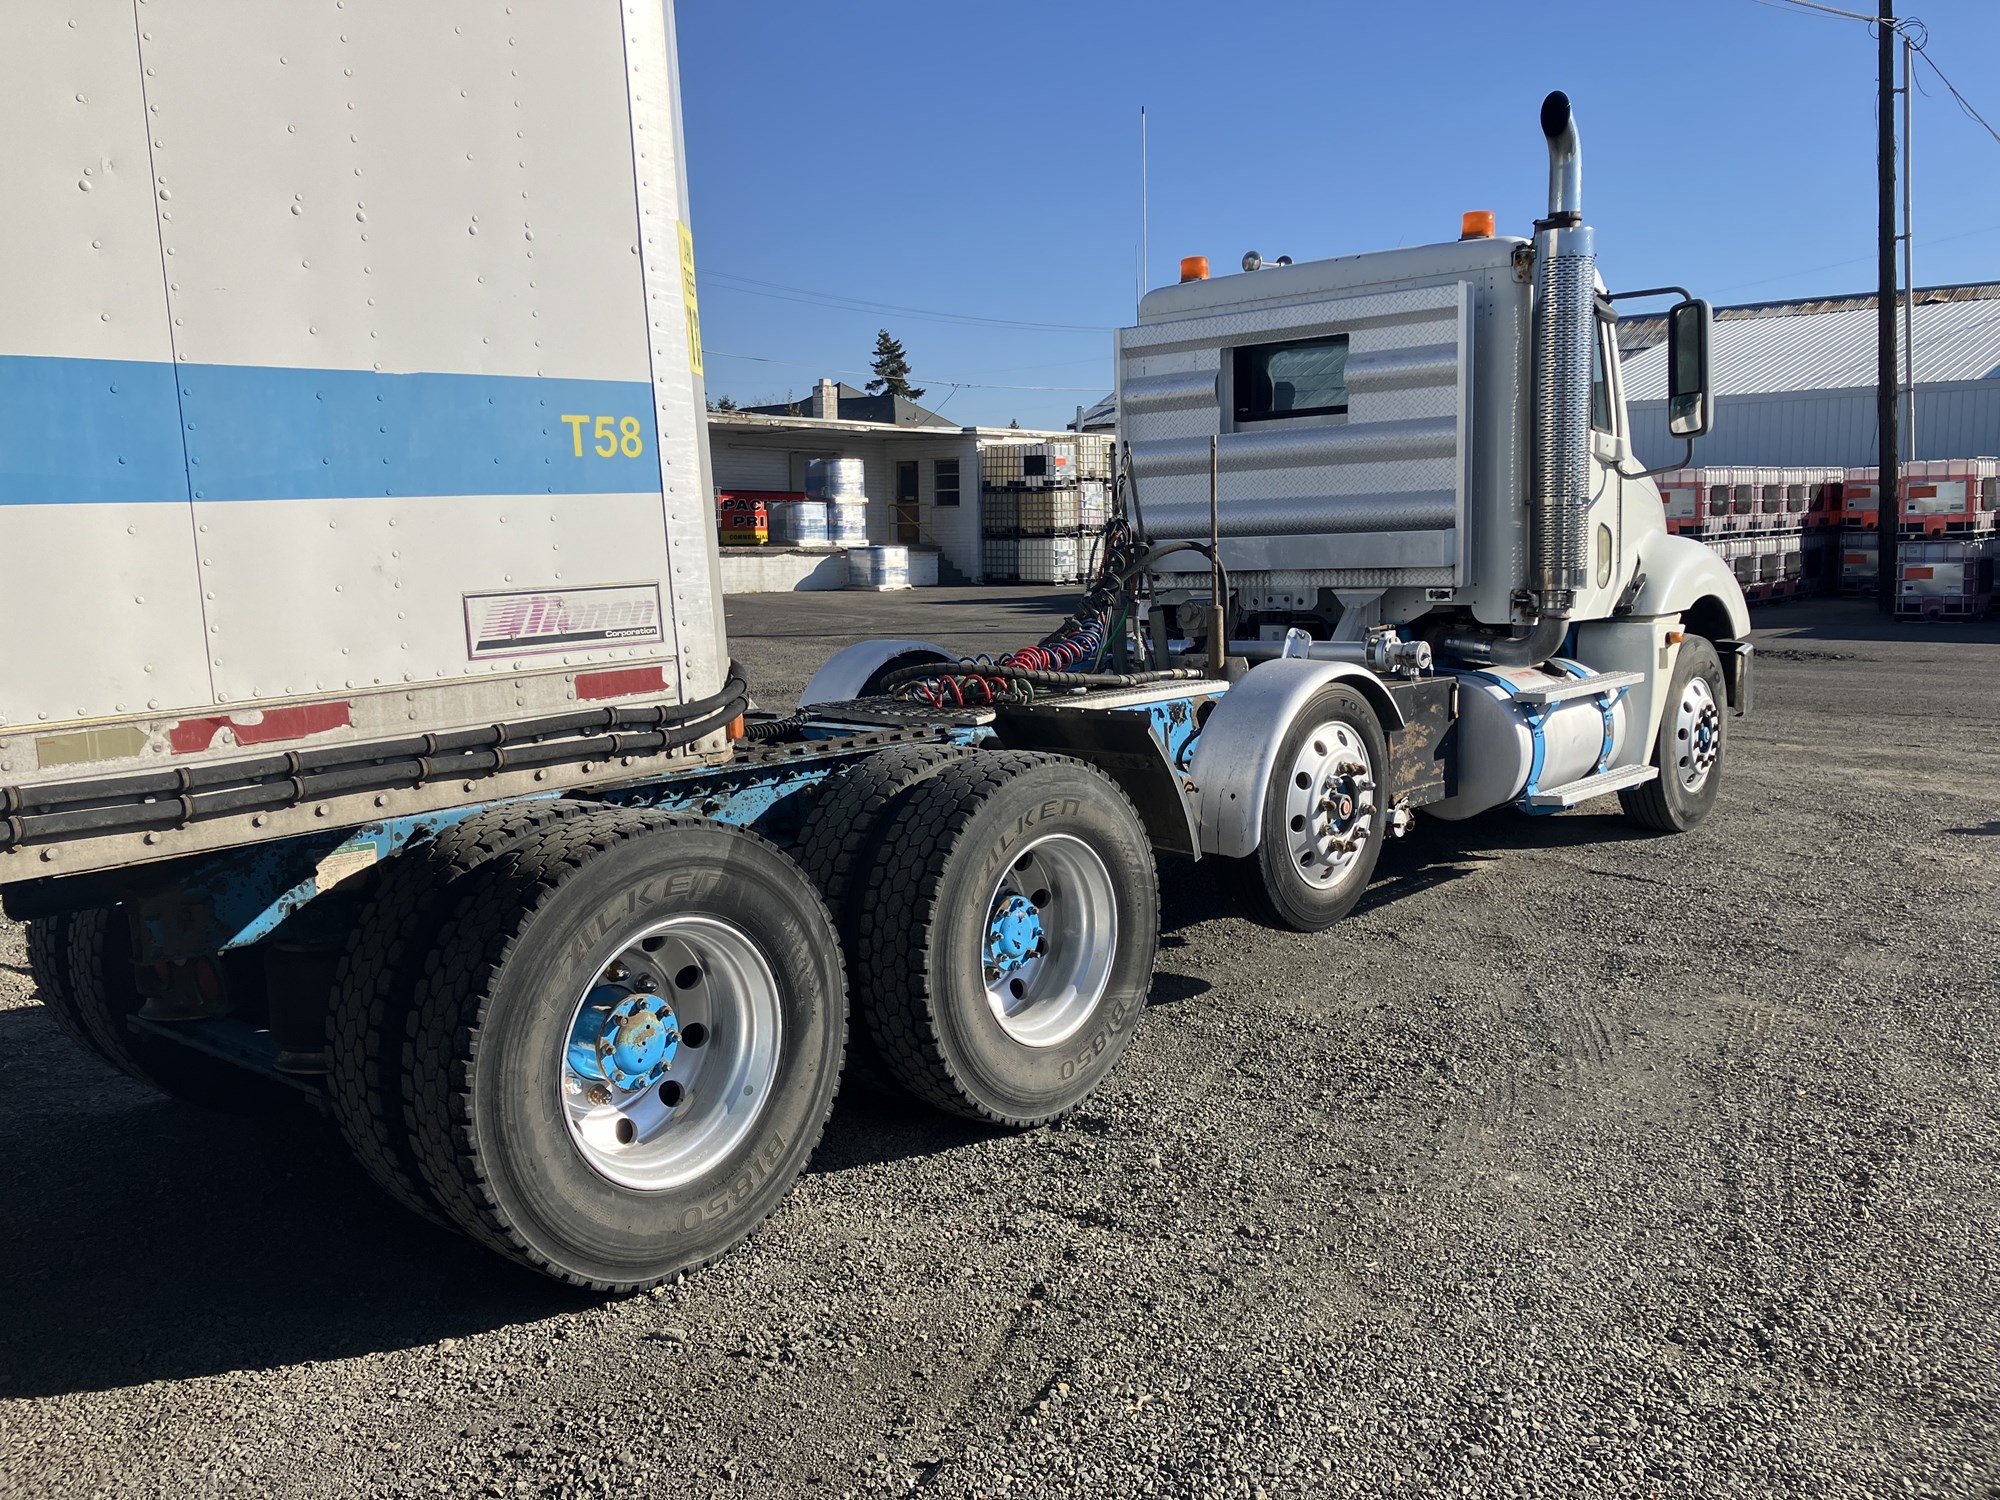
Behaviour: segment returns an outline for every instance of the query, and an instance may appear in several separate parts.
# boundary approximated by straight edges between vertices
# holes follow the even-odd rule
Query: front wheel
[[[1726,688],[1720,659],[1708,639],[1690,634],[1683,639],[1668,683],[1666,702],[1651,762],[1659,773],[1653,781],[1619,793],[1623,810],[1636,824],[1663,832],[1685,832],[1699,823],[1713,807],[1719,791],[1725,736]]]
[[[1381,784],[1388,768],[1386,738],[1374,710],[1351,688],[1334,682],[1307,701],[1284,736],[1267,785],[1258,849],[1233,862],[1238,889],[1256,914],[1272,925],[1302,932],[1324,930],[1352,911],[1371,877],[1384,840],[1388,802]]]

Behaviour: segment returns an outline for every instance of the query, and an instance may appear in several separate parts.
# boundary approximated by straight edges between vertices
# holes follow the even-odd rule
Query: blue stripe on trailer
[[[0,356],[0,504],[187,502],[173,366],[161,363]]]
[[[660,485],[652,388],[648,383],[487,375],[355,371],[0,356],[0,504],[215,501],[476,495],[646,493]]]

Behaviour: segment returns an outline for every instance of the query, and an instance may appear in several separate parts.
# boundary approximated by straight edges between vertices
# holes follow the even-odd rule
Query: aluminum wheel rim
[[[1108,987],[1117,949],[1117,903],[1112,878],[1102,858],[1083,840],[1069,834],[1050,834],[1028,844],[999,879],[989,896],[981,956],[986,995],[992,1014],[1009,1037],[1029,1047],[1050,1047],[1065,1041],[1087,1022]]]
[[[1286,783],[1285,810],[1288,849],[1295,874],[1309,885],[1323,890],[1339,881],[1362,857],[1372,831],[1376,785],[1371,757],[1364,739],[1350,724],[1336,719],[1317,725],[1305,736]]]
[[[592,1169],[615,1183],[641,1192],[677,1188],[708,1173],[742,1143],[767,1105],[778,1066],[782,1027],[778,985],[764,954],[744,932],[724,920],[688,914],[637,928],[581,989],[564,1033],[558,1100],[574,1145]],[[607,1044],[606,1005],[613,995],[624,997],[608,1013],[631,1007],[633,1020]],[[660,1001],[650,1033],[635,1017]],[[623,1050],[614,1044],[629,1035],[641,1039]]]
[[[1676,711],[1675,726],[1675,755],[1680,784],[1688,792],[1699,791],[1712,773],[1720,755],[1722,729],[1721,712],[1706,678],[1697,675],[1688,680]]]

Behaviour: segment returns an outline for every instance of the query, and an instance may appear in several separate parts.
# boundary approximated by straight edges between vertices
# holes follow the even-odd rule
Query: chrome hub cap
[[[1055,833],[1029,843],[1002,876],[990,895],[981,960],[988,1004],[1005,1033],[1026,1046],[1046,1047],[1065,1041],[1087,1021],[1108,986],[1117,946],[1117,906],[1110,874],[1100,856],[1080,838]]]
[[[623,1186],[647,1192],[671,1188],[700,1177],[741,1143],[766,1104],[778,1064],[781,1024],[777,983],[762,953],[747,935],[726,920],[683,915],[648,925],[632,933],[585,987],[569,1020],[560,1073],[560,1101],[573,1143],[594,1171]]]
[[[1349,724],[1331,720],[1312,729],[1303,742],[1286,785],[1285,809],[1289,851],[1300,878],[1321,889],[1335,883],[1360,859],[1373,830],[1376,783],[1367,745]]]
[[[1705,678],[1696,676],[1687,683],[1676,711],[1674,752],[1680,783],[1686,791],[1695,792],[1703,786],[1719,759],[1722,737],[1721,711]]]

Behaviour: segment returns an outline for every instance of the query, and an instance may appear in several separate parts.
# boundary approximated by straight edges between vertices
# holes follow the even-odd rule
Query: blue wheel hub
[[[1012,894],[997,903],[990,921],[986,947],[987,968],[1001,974],[1013,973],[1044,951],[1045,942],[1041,913],[1024,895]]]
[[[661,1080],[672,1063],[682,1038],[670,1001],[660,994],[629,989],[622,985],[604,984],[592,989],[580,1011],[568,1042],[567,1059],[571,1070],[582,1077],[602,1080],[628,1091],[650,1087]]]

